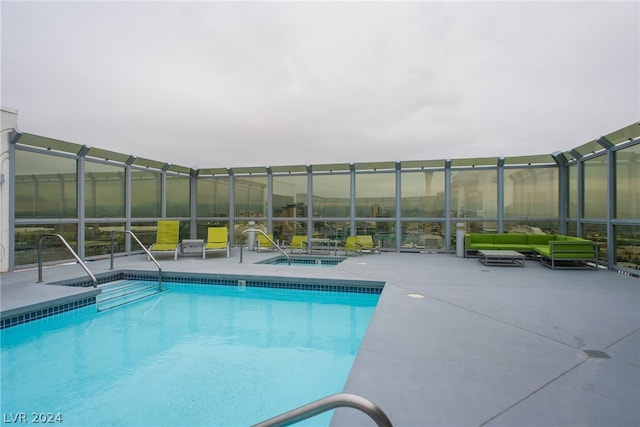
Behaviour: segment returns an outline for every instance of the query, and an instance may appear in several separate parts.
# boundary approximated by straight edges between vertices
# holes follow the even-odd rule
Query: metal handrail
[[[288,260],[288,264],[291,265],[291,261],[290,257],[279,245],[275,243],[271,237],[263,231],[259,229],[252,228],[248,228],[248,229],[242,231],[241,234],[242,235],[248,232],[257,232],[261,234],[267,238],[287,259]],[[243,263],[243,246],[241,241],[240,246],[240,263]]]
[[[380,427],[393,427],[390,420],[381,408],[369,400],[359,395],[344,393],[340,393],[325,397],[254,425],[253,427],[274,427],[287,426],[320,414],[327,411],[341,407],[349,407],[357,409],[365,413]]]
[[[43,283],[42,263],[43,265],[42,256],[42,244],[44,239],[48,237],[55,237],[59,238],[66,247],[71,253],[78,263],[85,271],[89,276],[93,283],[93,287],[96,288],[97,286],[97,281],[94,275],[90,271],[84,262],[80,258],[62,235],[58,234],[45,234],[40,237],[38,245],[38,283]]]
[[[111,247],[110,266],[110,270],[114,270],[114,255],[115,237],[116,233],[122,233],[129,234],[138,244],[143,250],[149,258],[149,259],[153,261],[158,268],[158,291],[162,291],[162,269],[159,263],[153,256],[151,253],[137,237],[131,230],[113,230],[111,236]]]

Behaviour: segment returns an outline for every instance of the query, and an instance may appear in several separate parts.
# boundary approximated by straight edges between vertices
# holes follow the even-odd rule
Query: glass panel
[[[307,236],[307,221],[289,221],[273,220],[273,234],[276,239],[290,243],[294,235],[298,235]]]
[[[161,174],[147,171],[132,170],[131,175],[131,202],[132,218],[152,218],[161,216]]]
[[[381,248],[391,249],[395,249],[395,221],[358,221],[356,224],[356,235],[371,235],[375,243],[381,242]]]
[[[267,176],[260,177],[236,177],[235,182],[235,213],[236,217],[264,217],[267,209]]]
[[[313,175],[313,216],[318,217],[350,217],[350,175],[345,174],[341,175]]]
[[[171,218],[188,217],[190,216],[190,177],[186,176],[174,175],[166,174],[166,216]]]
[[[273,191],[272,202],[274,211],[273,217],[303,218],[307,216],[307,175],[293,175],[291,176],[273,176]]]
[[[403,218],[412,217],[445,217],[445,192],[444,171],[421,171],[419,172],[403,172],[401,175],[401,215]]]
[[[115,161],[116,162],[125,163],[131,156],[128,154],[119,153],[95,147],[91,147],[87,153],[85,157],[91,157],[99,159]]]
[[[402,222],[401,250],[440,250],[444,249],[444,223],[440,222]]]
[[[451,175],[451,218],[457,218],[477,217],[480,218],[493,218],[497,217],[497,170],[475,170],[453,171]]]
[[[548,154],[544,154],[542,155],[516,156],[510,157],[505,157],[505,165],[521,165],[544,164],[555,164],[555,161],[552,155]]]
[[[83,147],[82,145],[64,141],[26,133],[24,133],[19,139],[19,144],[29,145],[31,146],[45,148],[48,150],[53,150],[68,153],[77,154]]]
[[[470,221],[466,223],[465,231],[469,233],[497,233],[497,226],[498,226],[497,222],[491,221]],[[454,227],[450,227],[453,229]]]
[[[198,217],[211,217],[228,218],[230,205],[229,194],[229,177],[223,177],[221,178],[198,178],[197,183],[197,200],[196,209]]]
[[[356,212],[356,217],[361,217],[384,218],[395,217],[396,205],[396,194],[395,173],[377,173],[375,174],[356,174],[355,196]]]
[[[504,169],[504,218],[554,218],[558,216],[558,193],[559,187],[558,172],[556,168],[524,168],[520,169]]]
[[[139,222],[131,224],[131,230],[136,236],[147,248],[156,241],[157,222]],[[141,250],[138,244],[132,241],[132,250],[134,251]]]
[[[488,158],[479,158],[457,159],[452,159],[451,164],[453,167],[472,166],[479,166],[498,165],[499,157],[490,157]]]
[[[559,228],[557,220],[529,220],[525,221],[504,221],[503,228],[504,226],[504,233],[538,234],[558,234]]]
[[[73,159],[24,151],[15,150],[15,218],[77,218],[77,161]]]
[[[317,221],[313,223],[313,231],[312,236],[315,238],[328,238],[341,241],[342,242],[346,241],[347,236],[350,234],[350,225],[349,221],[345,221],[341,222],[337,221]]]
[[[111,239],[113,231],[125,231],[125,223],[87,223],[85,226],[85,256],[107,255],[111,255]],[[125,233],[116,233],[114,237],[114,253],[125,252]]]
[[[606,224],[585,224],[583,227],[583,237],[596,242],[598,246],[598,260],[606,264],[607,262],[607,239]]]
[[[640,127],[637,123],[635,123],[606,135],[606,138],[612,143],[616,145],[624,142],[629,141],[640,136]]]
[[[583,156],[585,156],[605,150],[603,149],[605,148],[596,141],[598,140],[593,140],[591,141],[573,149],[575,151],[579,153]]]
[[[640,226],[636,225],[618,225],[614,227],[615,236],[616,258],[616,264],[621,267],[628,268],[636,270],[640,270]]]
[[[574,219],[578,217],[578,164],[574,164],[567,168],[568,182],[568,191],[567,198],[568,196],[567,204],[568,210],[567,214],[569,218],[574,218]]]
[[[58,234],[62,235],[72,248],[77,252],[77,224],[32,224],[28,225],[15,225],[15,261],[16,265],[38,264],[38,246],[40,237],[45,234]],[[55,261],[73,259],[73,256],[59,239],[54,237],[48,237],[43,242],[43,262]]]
[[[125,211],[125,168],[111,165],[86,161],[85,164],[85,216],[88,218],[123,218],[126,216]]]
[[[635,219],[640,218],[640,184],[640,151],[640,144],[638,144],[619,151],[615,153],[616,165],[616,218]]]
[[[607,214],[607,168],[605,156],[601,156],[584,162],[584,188],[583,192],[584,196],[584,218],[606,218]]]

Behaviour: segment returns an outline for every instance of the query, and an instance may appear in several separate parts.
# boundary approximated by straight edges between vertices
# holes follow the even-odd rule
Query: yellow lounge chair
[[[230,247],[228,237],[228,227],[208,227],[208,233],[207,240],[203,248],[203,259],[207,258],[206,257],[206,252],[217,251],[226,251],[226,257],[228,258],[230,255]]]
[[[256,249],[259,253],[260,250],[269,250],[274,251],[275,247],[272,242],[273,238],[273,234],[267,234],[268,238],[264,235],[261,233],[256,233]]]
[[[360,235],[356,236],[351,236],[347,237],[345,244],[345,255],[348,255],[350,251],[354,255],[357,253],[361,255],[364,253],[373,253],[380,254],[380,245],[375,244],[371,235]]]
[[[360,247],[359,242],[360,238],[357,236],[349,236],[346,240],[344,249],[345,253],[345,255],[349,255],[349,251],[350,252],[354,255],[356,255],[356,253],[360,253]]]
[[[151,245],[148,250],[152,253],[174,253],[174,260],[177,260],[179,247],[180,247],[179,236],[179,220],[158,220],[156,242]]]
[[[358,243],[360,246],[360,253],[372,253],[380,254],[380,244],[377,245],[375,244],[371,235],[361,235],[356,237],[360,239]]]
[[[307,236],[305,235],[294,235],[291,242],[290,247],[290,253],[293,253],[294,250],[298,250],[300,254],[301,253],[303,252],[303,249],[306,253],[307,243]]]

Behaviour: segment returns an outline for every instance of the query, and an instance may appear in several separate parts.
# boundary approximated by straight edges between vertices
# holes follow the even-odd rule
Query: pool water
[[[303,256],[291,256],[288,258],[281,255],[279,256],[258,262],[257,264],[286,265],[296,266],[319,267],[334,267],[346,259],[345,257],[325,257]]]
[[[166,293],[100,313],[92,306],[1,330],[2,410],[5,418],[25,414],[29,420],[35,414],[51,414],[51,421],[68,426],[177,426],[229,426],[250,425],[330,394],[341,392],[380,295],[337,292],[165,283]],[[301,425],[329,425],[331,412],[304,421]]]

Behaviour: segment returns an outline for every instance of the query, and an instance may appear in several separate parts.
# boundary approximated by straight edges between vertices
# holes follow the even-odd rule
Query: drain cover
[[[583,350],[584,353],[593,358],[610,358],[610,356],[603,352],[598,350]]]

